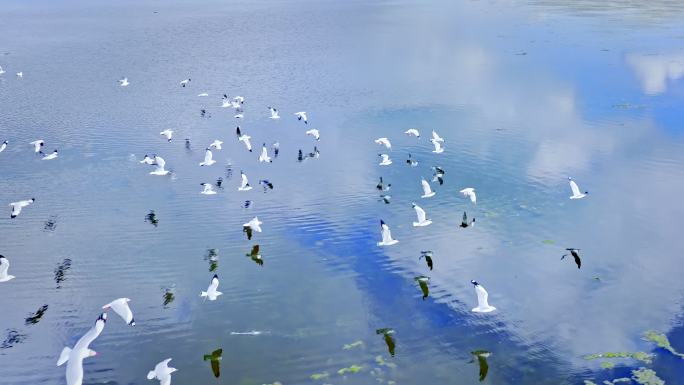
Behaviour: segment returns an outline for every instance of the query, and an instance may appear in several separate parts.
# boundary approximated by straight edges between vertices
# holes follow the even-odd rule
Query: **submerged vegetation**
[[[629,358],[644,362],[645,363],[650,364],[653,358],[653,354],[642,352],[609,352],[605,353],[600,353],[588,355],[583,357],[586,360],[592,360],[604,358]]]
[[[653,330],[649,330],[644,333],[643,339],[650,342],[656,343],[657,346],[668,351],[672,354],[681,358],[684,359],[684,354],[677,352],[672,346],[669,340],[666,335]]]

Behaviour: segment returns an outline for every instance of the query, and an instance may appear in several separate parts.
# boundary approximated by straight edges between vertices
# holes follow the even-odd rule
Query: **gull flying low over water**
[[[280,119],[279,113],[277,109],[274,108],[269,106],[268,108],[270,112],[270,119]]]
[[[444,139],[439,136],[436,132],[437,131],[432,130],[432,136],[431,141],[440,142],[444,143]]]
[[[251,136],[244,134],[242,134],[239,125],[236,130],[236,134],[238,138],[238,140],[243,142],[249,152],[252,152],[252,148],[250,140]]]
[[[377,144],[385,146],[387,149],[391,149],[391,143],[388,138],[384,137],[383,137],[376,139],[374,142]]]
[[[433,270],[433,262],[432,258],[433,256],[433,252],[428,250],[429,251],[421,251],[421,255],[419,258],[419,260],[423,258],[425,258],[427,266],[428,266],[429,270]]]
[[[408,158],[406,161],[406,163],[410,165],[411,167],[415,167],[418,165],[418,161],[413,158],[412,157],[411,153],[409,153]]]
[[[416,227],[422,227],[430,225],[432,222],[431,220],[426,218],[426,214],[424,210],[420,207],[414,203],[412,203],[412,207],[413,207],[416,213],[417,217],[417,222],[413,222],[413,226]]]
[[[273,183],[268,180],[264,179],[265,180],[259,180],[259,185],[260,183],[263,187],[265,193],[266,192],[268,188],[269,189],[273,190],[274,186]]]
[[[261,266],[263,266],[264,262],[259,252],[260,248],[260,246],[258,245],[254,245],[251,250],[250,254],[246,254],[246,256],[250,257],[254,262]]]
[[[203,187],[203,191],[199,193],[206,195],[214,195],[218,193],[213,189],[213,185],[209,183],[201,183],[200,185],[204,186]]]
[[[444,152],[444,148],[442,146],[442,142],[431,139],[432,144],[434,145],[434,150],[431,152],[439,154]]]
[[[390,159],[388,154],[379,154],[377,155],[381,157],[381,162],[378,164],[382,166],[387,166],[392,164],[392,160]]]
[[[219,280],[218,275],[215,274],[212,279],[209,286],[208,285],[207,291],[202,291],[200,295],[201,297],[206,298],[211,301],[212,301],[216,300],[218,296],[224,294],[218,291],[217,291],[219,284]]]
[[[10,263],[8,259],[2,255],[0,255],[0,282],[6,282],[15,278],[15,276],[11,275],[8,274],[8,270],[10,266]]]
[[[216,162],[217,161],[213,160],[213,155],[209,147],[205,149],[205,154],[204,161],[198,164],[201,166],[209,166],[215,164]]]
[[[303,111],[299,112],[297,112],[294,114],[297,118],[297,119],[301,121],[303,120],[305,124],[308,124],[307,115],[307,113]]]
[[[157,167],[154,171],[150,172],[150,175],[156,175],[163,176],[169,174],[170,171],[165,169],[165,161],[162,157],[158,156],[155,155],[154,160],[154,164],[158,165],[157,166]]]
[[[318,142],[320,139],[320,134],[318,129],[311,129],[307,131],[306,130],[305,134],[314,137]]]
[[[22,209],[22,208],[26,207],[35,202],[35,198],[31,198],[31,199],[14,202],[10,203],[9,205],[12,209],[11,214],[11,218],[15,218],[21,213]]]
[[[241,170],[241,186],[237,189],[240,191],[247,191],[252,189],[252,188],[249,183],[248,180],[247,176]]]
[[[172,140],[173,135],[174,131],[170,129],[166,129],[162,131],[161,130],[160,135],[165,136],[168,142],[171,142]]]
[[[465,188],[459,191],[465,197],[471,198],[470,199],[473,204],[476,204],[477,199],[476,195],[475,190],[474,188]]]
[[[128,304],[131,300],[128,298],[119,298],[103,306],[102,308],[106,313],[111,309],[124,320],[127,324],[131,326],[135,326],[135,322],[133,314]]]
[[[169,367],[168,363],[173,359],[169,358],[155,365],[154,370],[148,372],[147,377],[148,380],[158,379],[161,385],[171,385],[171,374],[178,370],[175,368]]]
[[[262,232],[261,225],[264,222],[259,221],[258,217],[254,217],[253,219],[243,225],[243,228],[248,228],[254,231],[258,232]]]
[[[129,85],[130,84],[127,77],[125,77],[119,80],[118,81],[121,87],[125,87]]]
[[[40,153],[45,156],[40,160],[52,160],[58,157],[58,150],[55,149],[52,153],[48,154]]]
[[[464,211],[462,219],[462,223],[461,223],[460,227],[464,228],[471,227],[475,225],[475,218],[471,218],[473,219],[469,222],[468,221],[467,215],[465,211]]]
[[[590,194],[586,190],[583,194],[580,190],[576,182],[570,177],[568,177],[569,182],[571,189],[573,195],[569,198],[572,199],[580,199],[584,198],[587,194]]]
[[[6,148],[8,144],[8,142],[6,139],[0,146],[0,153],[3,152]]]
[[[218,150],[221,150],[222,148],[223,141],[216,139],[210,144],[208,148],[214,148]]]
[[[40,153],[44,145],[44,141],[42,140],[35,140],[35,141],[28,143],[34,146],[34,152],[36,153]]]
[[[23,72],[17,72],[16,74],[17,78],[23,78]]]
[[[391,184],[384,184],[383,177],[380,177],[379,180],[378,184],[376,186],[377,189],[381,191],[387,191],[391,188]]]
[[[566,250],[570,252],[570,253],[573,257],[578,269],[582,268],[581,267],[581,260],[578,252],[579,252],[580,249],[572,248],[566,248]],[[562,261],[567,255],[568,254],[564,254],[561,258]]]
[[[496,308],[488,304],[488,292],[479,283],[472,279],[471,282],[474,286],[477,294],[478,306],[472,309],[473,312],[486,313],[496,310]]]
[[[192,80],[189,78],[187,79],[183,79],[185,80],[180,81],[180,85],[183,87],[186,87],[189,83]]]
[[[424,179],[422,179],[421,182],[422,187],[423,191],[423,196],[422,194],[421,198],[428,198],[433,197],[436,193],[431,190],[431,187],[429,183]]]
[[[420,138],[420,134],[418,130],[414,128],[411,128],[404,132],[405,134],[409,136],[413,136],[417,138]]]
[[[268,153],[267,148],[265,143],[263,143],[261,153],[259,157],[259,162],[272,162],[272,160],[268,155]]]
[[[101,333],[105,325],[107,317],[106,313],[102,313],[97,319],[94,326],[76,342],[73,348],[65,347],[62,351],[57,362],[57,367],[67,363],[66,372],[66,381],[67,385],[81,385],[83,380],[84,373],[83,368],[83,360],[98,354],[88,347]]]
[[[382,220],[380,221],[381,227],[381,231],[382,241],[377,243],[378,246],[388,246],[393,245],[399,242],[398,240],[392,238],[390,229],[388,225]]]

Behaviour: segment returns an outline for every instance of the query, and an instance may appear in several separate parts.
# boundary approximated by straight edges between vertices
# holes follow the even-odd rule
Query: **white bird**
[[[471,282],[474,286],[477,294],[478,306],[472,309],[473,312],[483,313],[487,313],[496,310],[496,308],[488,304],[488,292],[477,282],[471,279]]]
[[[204,188],[201,194],[208,195],[214,195],[218,193],[213,189],[213,185],[209,183],[201,183],[201,184]]]
[[[378,165],[385,166],[392,164],[392,160],[390,159],[388,154],[379,154],[380,158],[381,156],[381,161]]]
[[[135,326],[135,322],[133,314],[128,304],[131,300],[128,298],[119,298],[103,306],[102,309],[106,312],[112,310],[124,320],[127,324],[131,326]]]
[[[42,140],[35,140],[35,141],[28,143],[34,146],[34,151],[35,153],[39,153],[44,145],[44,141]]]
[[[382,241],[377,243],[378,246],[388,246],[393,245],[399,242],[398,240],[392,238],[391,233],[391,232],[388,225],[382,220],[381,221],[381,229]]]
[[[203,93],[201,93],[196,96],[200,97],[205,97],[209,96],[209,94],[205,92]]]
[[[262,232],[261,225],[264,222],[259,221],[258,217],[254,217],[253,219],[243,225],[243,227],[247,227],[251,228],[251,230],[258,232]]]
[[[274,108],[269,106],[268,108],[270,111],[270,115],[271,113],[270,119],[280,119],[279,113],[278,113],[277,109]]]
[[[312,129],[307,131],[306,130],[305,134],[314,137],[317,141],[320,140],[320,135],[319,130],[315,129]]]
[[[236,133],[239,141],[242,141],[245,145],[249,152],[252,152],[252,148],[250,140],[251,136],[244,134],[242,134],[239,125],[236,130]]]
[[[127,77],[125,77],[119,80],[118,81],[121,87],[125,87],[129,85],[130,84]]]
[[[459,191],[462,194],[466,197],[470,198],[471,202],[474,204],[476,204],[477,199],[476,195],[475,190],[474,188],[465,188]]]
[[[3,152],[6,148],[8,144],[8,142],[6,139],[0,146],[0,153]]]
[[[155,365],[154,370],[148,372],[147,377],[148,380],[156,379],[160,381],[160,385],[171,385],[171,374],[179,370],[168,366],[168,363],[173,359],[169,358]]]
[[[174,131],[170,129],[166,129],[162,131],[161,130],[160,135],[164,135],[169,143],[172,139],[172,138]]]
[[[432,142],[434,146],[434,150],[432,152],[437,154],[442,153],[444,152],[444,148],[442,146],[441,142],[433,139],[429,140]]]
[[[23,72],[17,72],[16,74],[17,78],[23,78]]]
[[[50,160],[54,159],[58,157],[58,152],[59,151],[55,150],[51,153],[43,156],[42,160]]]
[[[154,171],[150,172],[150,175],[159,175],[161,176],[169,174],[169,170],[165,170],[165,161],[162,157],[158,156],[155,155],[154,159],[154,163],[158,166],[157,167]]]
[[[77,341],[73,348],[64,347],[57,362],[57,367],[67,363],[66,372],[66,381],[67,385],[81,385],[83,380],[84,373],[83,368],[83,359],[95,356],[98,353],[88,347],[101,333],[105,325],[107,317],[106,313],[102,313],[96,321],[94,326]]]
[[[154,165],[155,163],[155,162],[154,158],[151,157],[146,154],[145,154],[144,158],[139,163],[143,164]]]
[[[388,138],[384,137],[380,138],[379,138],[374,141],[376,144],[383,145],[388,149],[391,149],[391,144]]]
[[[209,145],[209,148],[214,148],[218,150],[221,150],[222,148],[223,141],[216,139]]]
[[[211,301],[212,301],[216,300],[218,296],[222,295],[222,293],[218,291],[217,291],[219,284],[219,282],[218,275],[215,274],[212,279],[209,286],[208,285],[207,291],[202,291],[200,295],[201,297],[205,297]]]
[[[412,203],[412,207],[413,207],[416,213],[417,217],[417,222],[413,222],[413,226],[416,227],[422,227],[430,225],[432,222],[431,220],[426,218],[426,212],[420,207],[414,203]]]
[[[189,78],[187,79],[183,79],[185,80],[180,81],[180,85],[183,87],[186,87],[189,83],[192,80]]]
[[[10,266],[10,264],[9,260],[5,257],[1,255],[0,256],[0,282],[6,282],[15,278],[15,276],[11,275],[8,274],[8,270]]]
[[[420,138],[420,134],[418,130],[413,128],[411,128],[404,132],[406,134],[409,136],[414,136],[418,138]]]
[[[432,137],[431,141],[442,142],[443,144],[444,140],[444,139],[439,136],[436,132],[437,131],[432,130]]]
[[[1,65],[0,67],[0,75],[5,74],[3,73],[7,73],[6,72],[2,67]]]
[[[213,160],[213,155],[210,149],[206,147],[204,161],[198,164],[201,166],[209,166],[215,164],[216,162],[217,161]]]
[[[294,114],[297,118],[299,121],[303,120],[305,124],[308,124],[307,115],[307,113],[303,111],[299,112],[297,112]]]
[[[241,186],[237,189],[240,191],[247,191],[252,189],[252,186],[249,184],[247,176],[241,171]]]
[[[568,179],[573,195],[569,198],[572,199],[580,199],[585,197],[588,193],[586,190],[583,194],[580,190],[576,182],[569,177]]]
[[[272,160],[268,155],[267,148],[264,142],[263,144],[261,153],[259,157],[259,162],[272,162]]]
[[[429,198],[434,196],[435,194],[436,193],[432,191],[431,188],[430,184],[424,179],[422,179],[421,182],[422,187],[423,191],[423,195],[420,197],[425,198]]]
[[[16,218],[21,212],[23,207],[26,207],[35,202],[35,198],[31,198],[31,199],[14,202],[10,203],[9,206],[12,207],[11,218]]]

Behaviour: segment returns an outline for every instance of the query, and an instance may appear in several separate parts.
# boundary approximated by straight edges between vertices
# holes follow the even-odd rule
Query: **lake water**
[[[684,352],[684,266],[681,262],[684,182],[684,81],[684,5],[677,1],[430,1],[33,1],[6,0],[0,8],[0,65],[8,72],[0,77],[0,139],[11,143],[0,155],[0,202],[9,212],[0,221],[1,253],[10,259],[14,280],[0,284],[0,384],[65,384],[63,367],[54,366],[62,348],[73,343],[92,326],[103,305],[118,297],[130,297],[137,325],[131,328],[112,313],[102,335],[90,346],[100,354],[85,361],[85,384],[147,384],[146,374],[161,360],[173,356],[173,384],[480,384],[480,357],[489,365],[483,384],[580,384],[633,376],[632,370],[651,369],[668,384],[684,384],[684,360],[642,338],[649,329],[667,335],[675,352]],[[245,118],[238,123],[252,138],[255,148],[280,141],[280,156],[271,164],[262,164],[235,139],[233,111],[219,108],[222,94],[245,96]],[[484,284],[497,311],[485,315],[470,312],[477,303],[470,279]],[[421,200],[420,179],[432,177],[431,165],[447,170],[434,198]],[[145,153],[163,156],[175,177],[149,176],[150,167],[137,163]],[[585,360],[586,354],[639,351],[655,354],[650,363],[629,358]],[[199,167],[205,146],[217,137],[225,142],[214,166]],[[377,137],[391,138],[393,166],[379,167]],[[212,303],[199,297],[215,272],[220,276],[222,296]],[[59,159],[41,162],[28,142],[44,138],[47,152],[59,148]],[[380,219],[386,220],[400,244],[378,248]],[[413,201],[424,207],[434,224],[414,229]],[[37,201],[12,221],[7,203],[32,197]],[[258,214],[264,231],[247,240],[240,226]],[[569,201],[568,175],[591,193],[583,200]],[[392,185],[390,204],[381,203],[375,186],[380,175]],[[222,176],[225,187],[215,196],[200,195],[202,182],[212,182]],[[222,347],[219,379],[202,356]],[[582,268],[560,258],[566,247],[581,248]],[[445,153],[437,155],[427,139],[434,128],[445,140]],[[474,186],[479,194],[476,207],[457,192]],[[297,163],[297,151],[311,152],[316,144],[321,157]],[[390,354],[380,328],[393,328],[394,356]],[[414,278],[429,275],[429,295],[425,300]],[[238,193],[240,169],[256,188]],[[477,219],[476,227],[460,229],[462,211]],[[263,267],[244,256],[259,243]],[[419,251],[433,250],[434,270],[429,271]],[[270,104],[282,111],[279,122],[267,118]],[[275,189],[264,193],[256,181],[267,177]],[[296,121],[293,112],[308,111],[310,125]],[[303,134],[311,127],[321,130],[320,143]],[[177,132],[169,144],[158,133],[169,127]],[[420,140],[402,134],[408,127],[422,130]],[[409,152],[420,163],[415,168],[405,164]],[[131,84],[120,88],[116,81],[126,75]],[[209,249],[216,249],[218,261],[208,261]],[[152,209],[158,222],[145,221]],[[177,82],[192,78],[186,89]],[[204,107],[212,118],[199,116]]]

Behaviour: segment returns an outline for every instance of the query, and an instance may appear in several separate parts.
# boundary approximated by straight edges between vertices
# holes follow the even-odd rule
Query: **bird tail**
[[[69,358],[69,355],[72,349],[68,347],[64,347],[61,353],[57,363],[57,366],[60,366],[67,362]]]
[[[147,375],[147,379],[150,380],[154,379],[156,376],[155,372],[153,371],[149,371]]]

